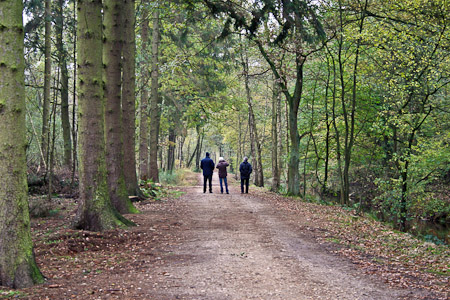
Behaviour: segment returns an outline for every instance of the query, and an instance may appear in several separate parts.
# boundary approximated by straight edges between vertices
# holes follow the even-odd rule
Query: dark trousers
[[[223,182],[224,182],[226,190],[226,193],[229,193],[227,182],[227,178],[226,177],[222,178],[219,177],[219,178],[221,193],[223,193]]]
[[[204,187],[203,191],[206,192],[207,182],[208,180],[209,182],[209,191],[212,192],[212,175],[208,175],[210,176],[204,176]]]
[[[249,178],[242,179],[241,177],[241,193],[244,193],[244,183],[245,185],[245,193],[248,193],[249,183]]]

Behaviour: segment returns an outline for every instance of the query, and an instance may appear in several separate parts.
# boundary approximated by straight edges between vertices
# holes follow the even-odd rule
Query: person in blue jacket
[[[250,163],[248,162],[248,158],[246,157],[244,157],[244,159],[242,163],[240,165],[239,172],[240,170],[241,180],[241,193],[244,193],[244,184],[245,186],[245,193],[248,193],[249,183],[250,175],[252,172],[252,167]]]
[[[207,180],[208,182],[209,180],[209,192],[212,193],[212,178],[215,166],[214,161],[209,157],[210,155],[207,151],[206,153],[206,157],[203,159],[201,161],[200,167],[203,171],[204,183],[204,187],[203,192],[206,193]]]

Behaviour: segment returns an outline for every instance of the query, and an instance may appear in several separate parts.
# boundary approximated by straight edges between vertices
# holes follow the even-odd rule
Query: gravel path
[[[281,299],[285,300],[320,299],[418,299],[421,296],[410,290],[396,290],[389,287],[375,277],[364,275],[357,267],[337,256],[331,255],[307,238],[308,233],[302,232],[288,221],[289,216],[283,216],[267,203],[252,194],[240,194],[239,187],[231,187],[230,194],[220,194],[216,175],[213,188],[214,193],[203,193],[201,186],[187,188],[187,193],[177,200],[183,206],[177,229],[178,242],[168,246],[170,253],[162,265],[154,270],[153,283],[151,294],[154,299]]]

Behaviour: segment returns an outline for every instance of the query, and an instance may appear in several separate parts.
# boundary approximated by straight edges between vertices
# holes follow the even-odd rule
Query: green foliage
[[[140,186],[141,191],[145,197],[154,199],[155,200],[161,200],[162,198],[166,193],[162,187],[160,183],[155,183],[151,180],[146,180],[148,181],[141,181]]]
[[[176,185],[179,181],[179,173],[175,171],[163,171],[159,173],[159,177],[162,184],[171,185]]]
[[[445,242],[436,237],[436,236],[428,234],[428,235],[423,236],[424,241],[433,243],[437,245],[445,245]]]
[[[396,223],[402,216],[402,211],[400,202],[401,200],[401,186],[399,181],[391,179],[387,180],[377,179],[376,178],[375,183],[377,186],[380,193],[374,200],[374,204],[377,209],[378,213],[381,213],[389,222]]]
[[[27,295],[25,292],[13,290],[0,290],[0,299],[21,298],[24,297],[28,296]]]

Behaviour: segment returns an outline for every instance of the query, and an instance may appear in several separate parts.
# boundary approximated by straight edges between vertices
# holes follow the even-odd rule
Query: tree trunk
[[[153,23],[152,46],[152,62],[151,85],[151,96],[150,119],[150,159],[149,164],[150,170],[149,174],[150,178],[153,182],[159,182],[158,157],[158,147],[159,135],[161,112],[160,106],[161,102],[158,90],[158,80],[159,74],[158,67],[158,50],[160,41],[159,40],[159,12],[157,8],[153,13]]]
[[[197,125],[198,142],[198,146],[196,156],[196,166],[195,170],[197,171],[200,170],[200,160],[202,151],[202,147],[204,135],[204,131],[202,130],[201,134],[200,131],[200,127],[198,126]]]
[[[67,53],[64,47],[63,34],[64,36],[64,17],[63,13],[65,2],[64,0],[58,0],[55,19],[56,24],[55,28],[56,38],[56,45],[58,53],[58,60],[61,77],[61,84],[60,88],[61,100],[61,121],[63,134],[64,148],[64,165],[68,168],[70,168],[72,164],[72,150],[71,133],[69,113],[69,78],[67,66]]]
[[[103,58],[105,89],[106,115],[105,113],[106,146],[106,157],[108,176],[108,183],[111,202],[120,213],[124,214],[137,212],[128,197],[128,192],[125,183],[124,166],[122,113],[121,106],[122,52],[123,41],[122,37],[123,13],[123,0],[105,0],[103,5],[104,25]]]
[[[300,195],[299,174],[299,146],[300,138],[297,125],[299,124],[297,119],[300,101],[302,96],[303,82],[303,67],[307,57],[301,56],[301,52],[300,48],[296,54],[296,69],[295,88],[292,96],[291,95],[286,83],[281,76],[277,68],[260,42],[256,41],[258,47],[260,52],[268,63],[278,82],[281,90],[284,94],[286,98],[288,106],[288,119],[289,135],[291,144],[287,153],[289,153],[288,178],[288,194],[293,195]]]
[[[187,132],[185,132],[182,134],[184,135],[179,138],[179,148],[178,146],[179,151],[178,155],[179,161],[179,168],[181,169],[183,166],[184,157],[184,153],[183,150]]]
[[[45,19],[44,56],[45,61],[44,68],[44,89],[43,110],[42,133],[41,143],[41,147],[43,152],[44,162],[41,162],[41,165],[47,168],[48,164],[48,147],[50,135],[49,128],[50,95],[51,87],[51,16],[51,0],[45,0],[45,8],[44,19]]]
[[[135,145],[136,141],[135,134],[135,114],[136,110],[135,105],[135,84],[136,86],[135,69],[136,44],[135,35],[135,0],[124,0],[124,14],[123,27],[125,39],[124,39],[122,52],[123,62],[122,104],[123,138],[124,168],[125,183],[128,195],[138,196],[144,200],[145,197],[139,188],[136,171],[136,164]]]
[[[346,205],[350,204],[350,181],[349,174],[352,157],[351,159],[355,135],[355,125],[356,103],[357,79],[359,56],[361,42],[361,38],[358,38],[356,45],[355,60],[353,69],[353,73],[352,94],[350,106],[350,125],[347,120],[348,116],[345,115],[346,132],[344,158],[344,171],[343,175],[344,179],[344,200]],[[365,12],[368,4],[365,0],[365,7],[361,17],[359,28],[359,34],[361,35],[363,29],[365,18]],[[345,106],[344,102],[342,106]]]
[[[248,103],[249,125],[250,136],[251,146],[251,152],[254,159],[253,166],[255,171],[254,180],[254,184],[259,187],[265,186],[264,185],[263,170],[262,166],[261,147],[258,135],[256,123],[254,115],[251,95],[249,83],[249,72],[248,57],[241,53],[242,64],[243,68],[247,102]]]
[[[325,97],[324,101],[325,113],[326,133],[325,142],[325,155],[324,176],[324,177],[321,191],[323,195],[327,190],[328,174],[329,159],[329,155],[330,127],[329,116],[328,101],[329,85],[331,73],[328,59],[328,55],[327,58],[327,77],[325,91]]]
[[[236,166],[235,179],[238,180],[239,176],[238,172],[240,163],[242,158],[242,152],[243,154],[242,147],[242,123],[241,119],[240,112],[238,112],[238,148],[236,160]]]
[[[277,141],[278,147],[278,173],[280,182],[279,183],[281,187],[281,180],[282,172],[284,164],[283,159],[283,152],[284,154],[283,147],[283,136],[282,115],[281,102],[281,98],[279,95],[278,99],[277,108],[277,129],[279,133],[278,136],[278,143]]]
[[[273,87],[272,104],[272,126],[271,130],[272,150],[272,181],[271,190],[276,193],[280,187],[280,178],[278,162],[278,119],[279,97],[279,93],[278,84],[274,81]]]
[[[196,154],[198,150],[200,142],[200,137],[197,131],[197,139],[196,146],[187,164],[187,167],[190,168],[194,157],[196,157]],[[189,143],[190,145],[190,142]]]
[[[176,135],[173,120],[170,123],[172,124],[169,129],[168,141],[167,160],[167,170],[168,172],[172,172],[174,168],[175,162],[175,153],[176,139]]]
[[[0,1],[0,23],[2,27],[0,31],[0,116],[0,177],[2,181],[0,188],[0,244],[0,286],[5,286],[13,288],[22,288],[43,282],[43,278],[35,262],[33,250],[33,243],[31,238],[30,221],[28,207],[26,153],[26,138],[24,70],[24,38],[22,18],[23,5],[21,1]]]
[[[107,182],[107,172],[105,155],[104,112],[104,104],[102,77],[102,0],[78,0],[78,30],[77,34],[78,38],[78,89],[79,104],[78,108],[79,122],[80,191],[79,203],[74,226],[79,229],[95,231],[101,231],[124,226],[130,222],[122,217],[111,204]]]
[[[139,157],[139,178],[146,181],[149,177],[149,160],[148,162],[149,154],[149,142],[148,138],[149,136],[148,129],[149,125],[148,106],[149,99],[147,86],[149,82],[148,61],[149,54],[148,53],[148,31],[149,27],[148,12],[148,5],[147,1],[143,1],[141,23],[141,43],[142,41],[141,52],[142,60],[140,64],[141,72],[141,90],[140,113]]]
[[[299,136],[297,124],[298,124],[297,118],[298,112],[299,101],[295,99],[291,99],[288,101],[289,113],[289,132],[290,140],[291,144],[289,154],[288,177],[288,194],[295,195],[300,195],[299,176]]]
[[[47,200],[51,205],[51,199],[53,192],[53,178],[55,162],[54,163],[55,158],[55,154],[56,130],[56,109],[58,104],[57,93],[55,90],[54,97],[52,105],[52,112],[50,116],[50,120],[52,123],[52,127],[49,129],[52,129],[51,138],[49,141],[49,153],[48,174],[48,187]],[[54,79],[54,86],[58,86],[57,82],[59,78]],[[59,72],[57,76],[59,77]]]
[[[72,99],[73,103],[72,112],[72,139],[73,143],[72,152],[72,175],[71,186],[73,189],[75,182],[75,175],[77,168],[77,142],[78,124],[76,116],[76,110],[77,88],[77,69],[78,67],[76,53],[77,55],[77,29],[74,25],[73,35],[74,33],[73,46],[73,60],[74,64],[73,73],[73,88]],[[74,19],[76,19],[77,4],[74,0]]]

